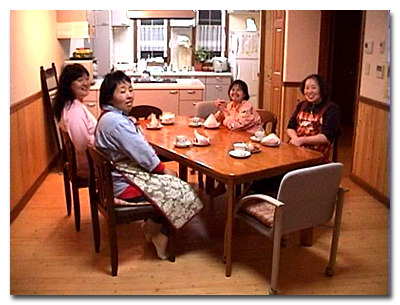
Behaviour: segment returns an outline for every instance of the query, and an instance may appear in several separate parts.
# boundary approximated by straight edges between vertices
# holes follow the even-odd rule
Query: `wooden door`
[[[272,37],[272,28],[271,24],[272,18],[272,11],[266,10],[261,10],[261,23],[260,56],[260,67],[259,92],[259,108],[268,110],[270,109],[271,85],[271,63],[272,57],[271,53]]]
[[[284,41],[284,37],[285,33],[284,29],[285,23],[285,10],[274,10],[272,13],[272,49],[271,74],[271,78],[270,101],[269,110],[275,113],[278,118],[277,132],[279,135],[283,133],[282,118],[281,112],[282,106],[281,102],[282,100],[283,72]]]

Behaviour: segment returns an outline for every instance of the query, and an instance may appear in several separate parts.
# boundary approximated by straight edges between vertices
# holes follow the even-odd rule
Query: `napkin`
[[[159,125],[159,121],[157,119],[155,114],[153,112],[150,116],[150,119],[149,126],[154,127],[158,127]]]
[[[195,143],[196,141],[198,144],[202,144],[204,145],[209,143],[210,141],[210,139],[198,133],[197,130],[194,130]]]
[[[167,123],[174,123],[175,119],[175,114],[171,112],[166,112],[164,113],[163,113],[161,117],[161,121]]]
[[[217,127],[219,124],[216,119],[214,115],[215,114],[210,114],[205,121],[204,124],[205,127],[214,128],[212,127]]]
[[[281,140],[280,142],[279,136],[278,138],[274,133],[271,133],[265,137],[261,140],[261,144],[268,146],[275,146],[280,145]]]

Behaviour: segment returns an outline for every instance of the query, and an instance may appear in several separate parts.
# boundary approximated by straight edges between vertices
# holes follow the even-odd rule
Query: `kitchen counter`
[[[153,73],[152,76],[157,77],[155,76],[166,77],[189,77],[187,78],[193,77],[197,77],[218,76],[232,76],[232,72],[212,72],[194,71],[180,72],[164,71],[166,72],[158,73]],[[143,73],[128,71],[124,73],[132,77],[140,77]]]
[[[134,89],[143,90],[163,89],[168,90],[188,90],[186,89],[195,90],[204,90],[205,86],[200,80],[196,79],[176,79],[177,83],[132,83]],[[91,86],[91,90],[99,90],[103,79],[96,79],[94,84]]]

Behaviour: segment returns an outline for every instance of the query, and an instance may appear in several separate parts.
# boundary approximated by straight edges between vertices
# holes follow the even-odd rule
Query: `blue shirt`
[[[105,154],[111,161],[116,162],[124,160],[129,160],[133,161],[146,170],[150,172],[154,170],[158,165],[160,161],[154,150],[147,141],[143,135],[136,127],[132,121],[120,110],[110,105],[106,105],[103,110],[107,111],[98,122],[95,134],[95,147]],[[114,197],[118,197],[129,185],[120,173],[114,172],[112,174],[114,190]]]

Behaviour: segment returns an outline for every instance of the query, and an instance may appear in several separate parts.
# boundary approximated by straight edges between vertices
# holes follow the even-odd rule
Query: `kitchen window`
[[[203,48],[207,49],[211,51],[212,55],[211,57],[217,56],[221,56],[225,50],[225,10],[199,10],[197,18],[198,22],[196,26],[196,50]]]
[[[163,19],[143,19],[138,21],[137,41],[138,51],[138,58],[140,58],[167,57],[167,20]]]

